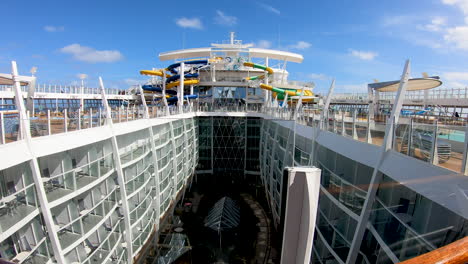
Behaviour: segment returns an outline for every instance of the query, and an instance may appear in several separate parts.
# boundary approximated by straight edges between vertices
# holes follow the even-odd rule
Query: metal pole
[[[93,112],[91,107],[89,110],[89,126],[87,127],[92,128],[92,124],[93,120],[92,121],[92,116]]]
[[[67,117],[67,109],[64,109],[64,132],[66,133],[68,128],[67,125],[67,120],[68,122]]]
[[[356,109],[354,109],[353,112],[353,120],[352,131],[352,135],[354,140],[358,140],[357,130],[356,125]]]
[[[101,90],[102,100],[107,113],[106,118],[112,134],[111,140],[113,149],[114,163],[116,169],[118,182],[120,189],[121,199],[122,203],[122,207],[124,214],[124,223],[126,231],[125,233],[125,237],[127,253],[127,263],[130,264],[133,262],[133,253],[132,232],[130,219],[129,208],[124,175],[120,158],[119,151],[118,143],[116,137],[110,112],[110,108],[107,101],[104,88],[104,85],[101,77],[99,77],[99,81]]]
[[[177,96],[178,94],[178,99],[177,103],[178,107],[178,111],[179,113],[183,113],[184,97],[184,90],[185,72],[185,63],[181,62],[183,63],[180,63],[180,68],[179,72],[180,78],[179,90]]]
[[[5,134],[4,123],[5,125],[3,112],[0,112],[0,123],[1,129],[0,127],[1,131],[0,130],[1,134],[1,144],[5,144],[6,143]]]
[[[78,120],[77,129],[80,130],[81,130],[81,108],[79,108],[78,111]]]
[[[324,105],[320,118],[321,122],[320,123],[320,129],[324,129],[323,123],[322,121],[326,112],[328,111],[332,95],[334,91],[335,85],[335,79],[333,79],[327,95],[326,101],[325,101]]]
[[[27,144],[30,154],[33,158],[28,162],[32,172],[33,179],[43,218],[48,231],[47,233],[51,243],[55,259],[59,264],[63,264],[67,263],[62,253],[62,249],[52,215],[42,180],[39,165],[31,146],[31,134],[29,129],[29,120],[26,115],[24,103],[21,92],[20,82],[17,77],[18,73],[16,62],[12,60],[12,78],[14,83],[15,93],[15,99],[20,118],[20,125],[23,131],[21,132],[24,136],[23,138]]]
[[[367,118],[367,122],[366,139],[367,143],[372,144],[372,140],[371,129],[371,117],[369,113],[368,112]]]
[[[405,95],[410,72],[410,61],[407,59],[401,78],[399,87],[391,114],[387,124],[384,138],[379,157],[373,171],[372,177],[369,184],[366,197],[359,219],[346,262],[348,264],[355,263],[358,255],[369,218],[379,185],[384,174],[379,173],[379,169],[384,160],[386,152],[391,149],[393,127],[398,121],[403,102]]]
[[[345,119],[345,111],[342,111],[342,120],[341,124],[342,128],[341,133],[342,136],[346,136],[346,132]]]
[[[52,131],[51,130],[51,120],[50,109],[48,109],[47,112],[47,127],[48,135],[51,135]]]
[[[126,111],[126,122],[128,122],[129,114],[129,107],[127,104]]]
[[[438,121],[436,120],[434,124],[434,131],[432,137],[432,143],[430,155],[430,162],[435,165],[438,165],[439,161],[438,160],[438,150],[437,146],[438,136]]]
[[[408,135],[408,147],[407,154],[408,156],[412,156],[412,152],[411,150],[413,142],[413,135],[414,119],[412,118],[410,118],[409,132]]]
[[[466,125],[465,128],[464,149],[463,154],[463,158],[461,172],[462,173],[465,175],[468,175],[468,125]]]

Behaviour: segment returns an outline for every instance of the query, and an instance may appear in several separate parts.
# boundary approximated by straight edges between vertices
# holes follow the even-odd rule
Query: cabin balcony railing
[[[42,179],[48,200],[51,202],[55,201],[63,197],[71,194],[93,183],[101,178],[110,176],[113,169],[113,153],[109,153],[99,158],[86,164],[81,165],[62,173],[48,177],[42,177]]]
[[[36,195],[35,184],[33,183],[11,194],[0,199],[0,234],[6,231],[12,227],[17,224],[19,219],[23,219],[34,212],[39,208],[38,200]]]

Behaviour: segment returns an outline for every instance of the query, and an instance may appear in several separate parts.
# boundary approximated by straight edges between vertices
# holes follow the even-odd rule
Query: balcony
[[[48,201],[53,202],[61,198],[71,194],[93,184],[97,180],[110,175],[113,170],[112,153],[110,153],[96,160],[61,174],[49,177],[44,177],[42,178]]]
[[[35,185],[32,184],[10,195],[5,197],[0,200],[0,233],[4,233],[12,227],[16,225],[19,221],[28,217],[28,216],[33,217],[39,212],[38,209],[38,203],[36,195]],[[35,212],[36,214],[32,214]]]

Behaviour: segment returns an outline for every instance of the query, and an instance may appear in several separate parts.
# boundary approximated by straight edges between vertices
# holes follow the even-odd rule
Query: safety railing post
[[[366,139],[367,143],[371,144],[372,143],[371,128],[370,116],[368,113],[367,118],[367,124],[366,135]]]
[[[0,127],[1,131],[0,130],[1,134],[1,144],[5,144],[6,143],[5,134],[4,123],[5,125],[3,112],[0,112],[0,123],[1,129]]]
[[[412,155],[412,151],[411,150],[413,142],[413,135],[414,119],[412,118],[410,118],[409,130],[408,137],[407,155],[410,156]]]
[[[92,125],[93,120],[92,116],[93,114],[93,110],[91,107],[89,110],[89,126],[87,127],[91,128],[93,127],[93,123]]]
[[[47,131],[48,135],[51,135],[51,120],[50,109],[48,109],[47,112]]]
[[[66,133],[68,129],[67,122],[68,121],[67,118],[67,109],[64,109],[64,120],[63,118],[64,122],[64,132]]]
[[[81,108],[78,108],[78,119],[77,130],[81,130]]]
[[[126,122],[128,122],[129,114],[129,107],[127,104],[126,111]]]
[[[346,132],[345,128],[346,130],[345,121],[345,111],[342,111],[342,120],[341,124],[342,128],[341,132],[342,136],[346,136]]]
[[[358,140],[357,132],[356,123],[356,110],[353,110],[353,118],[352,133],[353,139]]]
[[[437,146],[438,130],[438,122],[436,119],[434,129],[432,137],[432,144],[430,156],[430,162],[435,165],[438,165],[439,161],[438,160],[438,150]]]

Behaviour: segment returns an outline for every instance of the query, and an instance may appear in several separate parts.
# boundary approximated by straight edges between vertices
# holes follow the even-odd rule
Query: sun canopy
[[[271,59],[288,61],[289,62],[302,63],[303,59],[303,56],[299,54],[286,51],[273,50],[269,49],[254,48],[240,49],[231,48],[221,49],[217,49],[208,47],[206,48],[196,48],[180,50],[165,52],[159,54],[159,59],[162,61],[173,60],[177,60],[195,58],[210,58],[213,52],[217,53],[218,52],[245,52],[249,53],[250,57],[259,58],[267,58]]]
[[[407,86],[407,91],[424,90],[432,89],[437,87],[441,85],[443,81],[440,81],[438,75],[433,77],[421,78],[417,78],[409,79]],[[389,81],[387,82],[381,82],[369,84],[369,88],[370,87],[380,92],[394,92],[398,90],[399,85],[400,81]]]

